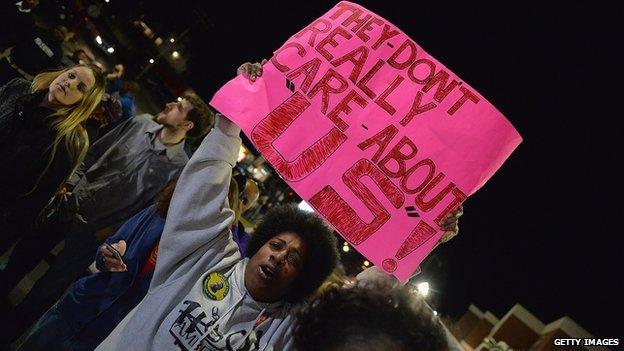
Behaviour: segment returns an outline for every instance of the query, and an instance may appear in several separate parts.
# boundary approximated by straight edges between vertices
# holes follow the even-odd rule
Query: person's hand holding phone
[[[102,254],[105,267],[111,272],[122,272],[127,271],[127,267],[122,258],[125,253],[126,249],[126,243],[123,239],[118,242],[113,244],[104,243],[100,248],[100,253]]]

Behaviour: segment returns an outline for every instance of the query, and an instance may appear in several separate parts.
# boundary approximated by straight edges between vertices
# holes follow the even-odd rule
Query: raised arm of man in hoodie
[[[236,162],[241,144],[240,129],[226,118],[218,113],[214,129],[205,138],[185,167],[180,176],[168,211],[166,223],[159,246],[157,263],[150,287],[152,289],[168,281],[172,281],[185,274],[205,252],[207,248],[216,246],[224,250],[230,237],[229,226],[235,214],[226,204],[232,170]]]

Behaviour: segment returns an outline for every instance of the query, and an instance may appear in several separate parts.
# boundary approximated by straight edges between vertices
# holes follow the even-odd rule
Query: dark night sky
[[[596,337],[622,337],[621,318],[623,289],[620,259],[624,256],[618,239],[622,232],[622,192],[616,170],[622,133],[620,108],[606,106],[609,101],[622,101],[618,64],[624,62],[619,46],[622,41],[622,8],[606,8],[596,5],[558,7],[524,3],[486,6],[468,2],[460,7],[443,2],[401,2],[387,0],[358,2],[399,27],[427,51],[476,89],[506,115],[525,140],[494,177],[466,203],[459,236],[437,251],[440,265],[430,280],[438,295],[439,310],[446,314],[458,316],[472,303],[501,317],[514,303],[519,302],[547,324],[567,314]],[[191,84],[206,100],[232,75],[240,63],[268,57],[291,35],[331,8],[335,2],[313,1],[248,3],[227,1],[217,6],[207,2],[202,6],[213,24],[210,31],[199,29],[192,32]],[[182,0],[159,7],[173,25],[192,12]]]

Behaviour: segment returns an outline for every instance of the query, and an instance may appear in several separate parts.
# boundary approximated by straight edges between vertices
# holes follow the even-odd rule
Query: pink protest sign
[[[239,125],[258,149],[288,184],[337,230],[348,241],[372,262],[405,281],[410,276],[443,234],[437,223],[483,185],[497,170],[523,139],[502,114],[475,90],[426,52],[406,35],[386,20],[356,4],[341,1],[327,13],[290,38],[264,66],[262,77],[252,82],[240,76],[230,81],[215,94],[210,104]]]

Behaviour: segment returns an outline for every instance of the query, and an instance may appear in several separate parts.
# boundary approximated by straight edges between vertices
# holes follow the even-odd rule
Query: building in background
[[[458,340],[462,340],[466,337],[468,332],[474,328],[484,317],[484,313],[477,307],[475,305],[471,304],[468,309],[456,324],[456,328],[454,335]]]
[[[488,337],[491,333],[494,328],[498,325],[499,319],[495,315],[488,311],[483,314],[483,318],[478,321],[474,327],[467,331],[466,336],[461,340],[461,344],[466,350],[470,350],[475,349],[483,342],[484,338]]]
[[[546,325],[520,304],[514,305],[500,320],[489,311],[483,312],[476,306],[471,304],[468,309],[450,330],[460,343],[463,349],[467,351],[476,351],[487,350],[486,345],[492,341],[502,342],[512,350],[544,351],[559,350],[575,350],[606,351],[608,347],[600,346],[554,346],[554,340],[560,338],[593,338],[593,336],[570,318],[566,316]]]
[[[503,340],[514,350],[528,350],[540,336],[544,328],[544,324],[520,304],[517,304],[512,307],[492,330],[490,336],[495,340]]]

